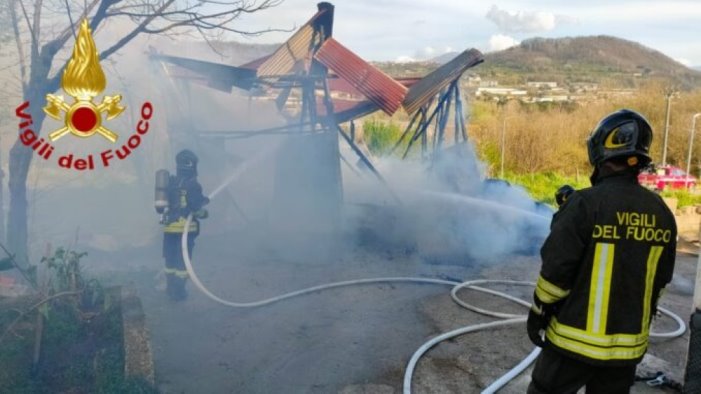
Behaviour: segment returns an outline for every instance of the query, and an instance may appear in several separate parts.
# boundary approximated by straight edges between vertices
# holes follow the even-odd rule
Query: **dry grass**
[[[498,175],[503,116],[506,116],[505,171],[517,174],[526,174],[542,172],[553,172],[569,176],[585,174],[590,171],[585,141],[591,131],[602,117],[617,109],[630,108],[643,114],[651,122],[654,132],[651,154],[655,162],[661,162],[666,105],[663,85],[653,84],[642,89],[635,95],[627,97],[618,97],[581,103],[575,106],[553,105],[549,107],[539,107],[532,104],[523,104],[513,101],[503,107],[491,102],[472,101],[472,121],[469,128],[469,133],[484,161],[488,163],[491,175]],[[680,93],[672,102],[670,120],[667,162],[685,167],[688,149],[692,114],[701,111],[701,89],[693,92]],[[701,159],[701,136],[695,139],[691,171],[697,173]],[[697,132],[701,133],[701,122],[697,122]]]

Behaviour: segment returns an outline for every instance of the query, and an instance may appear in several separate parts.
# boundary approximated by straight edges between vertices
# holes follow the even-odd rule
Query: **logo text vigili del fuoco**
[[[106,86],[106,79],[99,62],[99,56],[87,20],[83,20],[76,41],[72,56],[65,69],[61,81],[61,89],[73,99],[68,103],[62,95],[47,94],[44,111],[49,117],[63,122],[63,126],[56,129],[49,133],[47,141],[32,130],[33,123],[31,115],[26,111],[31,104],[27,101],[16,108],[16,116],[20,119],[19,128],[19,138],[22,143],[33,150],[43,159],[49,160],[53,157],[54,149],[52,143],[68,135],[80,138],[88,138],[97,135],[114,144],[120,139],[118,133],[109,129],[106,123],[120,115],[126,109],[121,103],[122,96],[118,94],[111,96],[104,96],[99,104],[94,101],[95,97],[104,91]],[[116,158],[122,160],[129,156],[141,143],[141,137],[149,131],[149,121],[154,113],[151,103],[147,101],[141,106],[140,119],[135,128],[135,132],[119,148],[101,151],[96,159],[92,153],[80,158],[71,153],[58,156],[57,163],[60,167],[78,170],[93,170],[98,165],[108,167],[112,159]]]

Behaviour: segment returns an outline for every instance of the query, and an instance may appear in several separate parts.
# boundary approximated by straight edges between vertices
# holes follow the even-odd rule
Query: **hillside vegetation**
[[[487,76],[498,78],[511,76],[527,80],[553,80],[561,83],[582,81],[595,82],[622,87],[636,87],[641,80],[660,78],[673,81],[684,87],[698,86],[701,81],[701,72],[688,68],[658,51],[634,42],[610,36],[590,36],[582,37],[550,39],[536,38],[525,40],[520,45],[501,51],[486,54],[484,63],[478,72]]]
[[[587,178],[590,170],[586,152],[585,141],[591,130],[603,116],[622,107],[640,111],[652,124],[655,134],[651,151],[654,161],[661,161],[666,107],[665,92],[672,87],[677,91],[671,106],[667,161],[685,168],[686,164],[692,115],[701,111],[701,73],[681,65],[660,52],[630,41],[608,36],[552,39],[535,38],[525,41],[518,46],[502,51],[486,54],[485,62],[469,71],[486,79],[493,79],[503,86],[510,82],[543,81],[555,81],[566,87],[568,82],[585,81],[607,85],[609,89],[632,87],[627,94],[591,95],[580,100],[560,103],[524,103],[516,99],[509,99],[506,105],[498,105],[496,101],[470,99],[469,135],[487,166],[489,175],[497,176],[500,164],[502,126],[506,124],[505,172],[516,176],[552,173],[562,176]],[[382,68],[392,75],[423,75],[438,64],[423,63],[378,63]],[[701,155],[698,138],[693,150],[692,171],[698,174]],[[401,123],[407,114],[397,114],[391,122]],[[455,55],[451,55],[439,60],[446,61]],[[697,131],[701,135],[701,123]]]

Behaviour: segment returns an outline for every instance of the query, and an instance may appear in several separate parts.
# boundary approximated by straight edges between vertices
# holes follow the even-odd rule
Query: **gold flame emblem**
[[[52,142],[69,133],[79,137],[86,138],[98,133],[113,143],[117,141],[118,135],[112,131],[102,126],[102,116],[106,114],[106,119],[110,120],[121,114],[125,109],[120,103],[122,95],[104,96],[101,104],[95,105],[92,100],[105,89],[106,81],[104,73],[99,63],[99,56],[87,20],[86,18],[81,23],[72,56],[67,65],[62,77],[61,86],[66,93],[74,98],[74,102],[71,106],[65,102],[62,95],[46,94],[47,103],[43,110],[52,118],[60,120],[63,111],[65,126],[50,133],[49,138]]]

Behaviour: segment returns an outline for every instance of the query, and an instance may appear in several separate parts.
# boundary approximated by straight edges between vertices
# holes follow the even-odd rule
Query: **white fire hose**
[[[466,288],[498,296],[530,308],[530,303],[502,292],[475,286],[479,284],[500,284],[536,286],[533,282],[502,280],[476,280],[463,282],[426,278],[398,277],[387,277],[360,279],[337,282],[316,286],[257,301],[243,302],[227,301],[215,295],[204,286],[194,271],[189,255],[187,240],[187,232],[184,232],[181,241],[184,262],[189,275],[196,287],[211,299],[224,305],[240,308],[250,308],[259,307],[295,297],[323,290],[348,286],[376,283],[400,282],[409,283],[427,283],[453,286],[451,293],[452,299],[461,306],[472,311],[488,316],[506,319],[497,321],[472,325],[442,334],[425,343],[414,353],[409,362],[406,369],[403,382],[403,394],[411,394],[411,383],[414,370],[421,356],[431,348],[442,341],[467,333],[509,325],[524,323],[526,319],[526,315],[516,315],[490,311],[470,305],[458,298],[457,293],[460,289]],[[536,347],[526,358],[515,367],[485,389],[481,393],[495,393],[531,365],[539,354],[541,349]],[[667,309],[660,307],[659,311],[675,320],[679,327],[674,331],[666,333],[650,333],[651,337],[673,338],[681,335],[686,331],[686,326],[682,319]],[[185,227],[187,230],[192,219],[192,215],[188,215]]]
[[[431,348],[442,341],[464,334],[491,328],[523,323],[526,321],[526,315],[516,315],[490,311],[473,306],[459,299],[457,293],[460,289],[465,288],[498,296],[530,308],[531,303],[505,293],[477,286],[481,284],[498,284],[536,286],[531,282],[504,280],[476,280],[463,282],[426,278],[398,277],[387,277],[360,279],[337,282],[315,286],[256,301],[242,302],[227,301],[215,295],[204,286],[194,271],[189,254],[186,230],[181,237],[182,256],[188,273],[196,287],[211,299],[224,305],[240,308],[250,308],[259,307],[295,297],[323,290],[348,286],[376,283],[400,282],[409,283],[426,283],[453,286],[451,293],[452,299],[461,306],[467,309],[487,316],[505,319],[496,321],[472,325],[442,334],[430,340],[424,344],[412,355],[406,369],[403,382],[403,394],[411,394],[411,383],[414,370],[421,356]],[[485,389],[481,393],[494,393],[504,386],[529,366],[536,358],[540,352],[540,348],[536,347],[526,358],[515,367]],[[659,311],[675,320],[679,326],[677,330],[667,333],[650,333],[651,337],[673,338],[681,335],[686,331],[686,326],[682,319],[670,311],[660,307]],[[251,161],[240,166],[227,180],[210,194],[209,199],[213,198],[231,182],[239,176]],[[187,218],[184,229],[188,229],[192,219],[192,213]],[[262,154],[259,159],[266,155]]]

